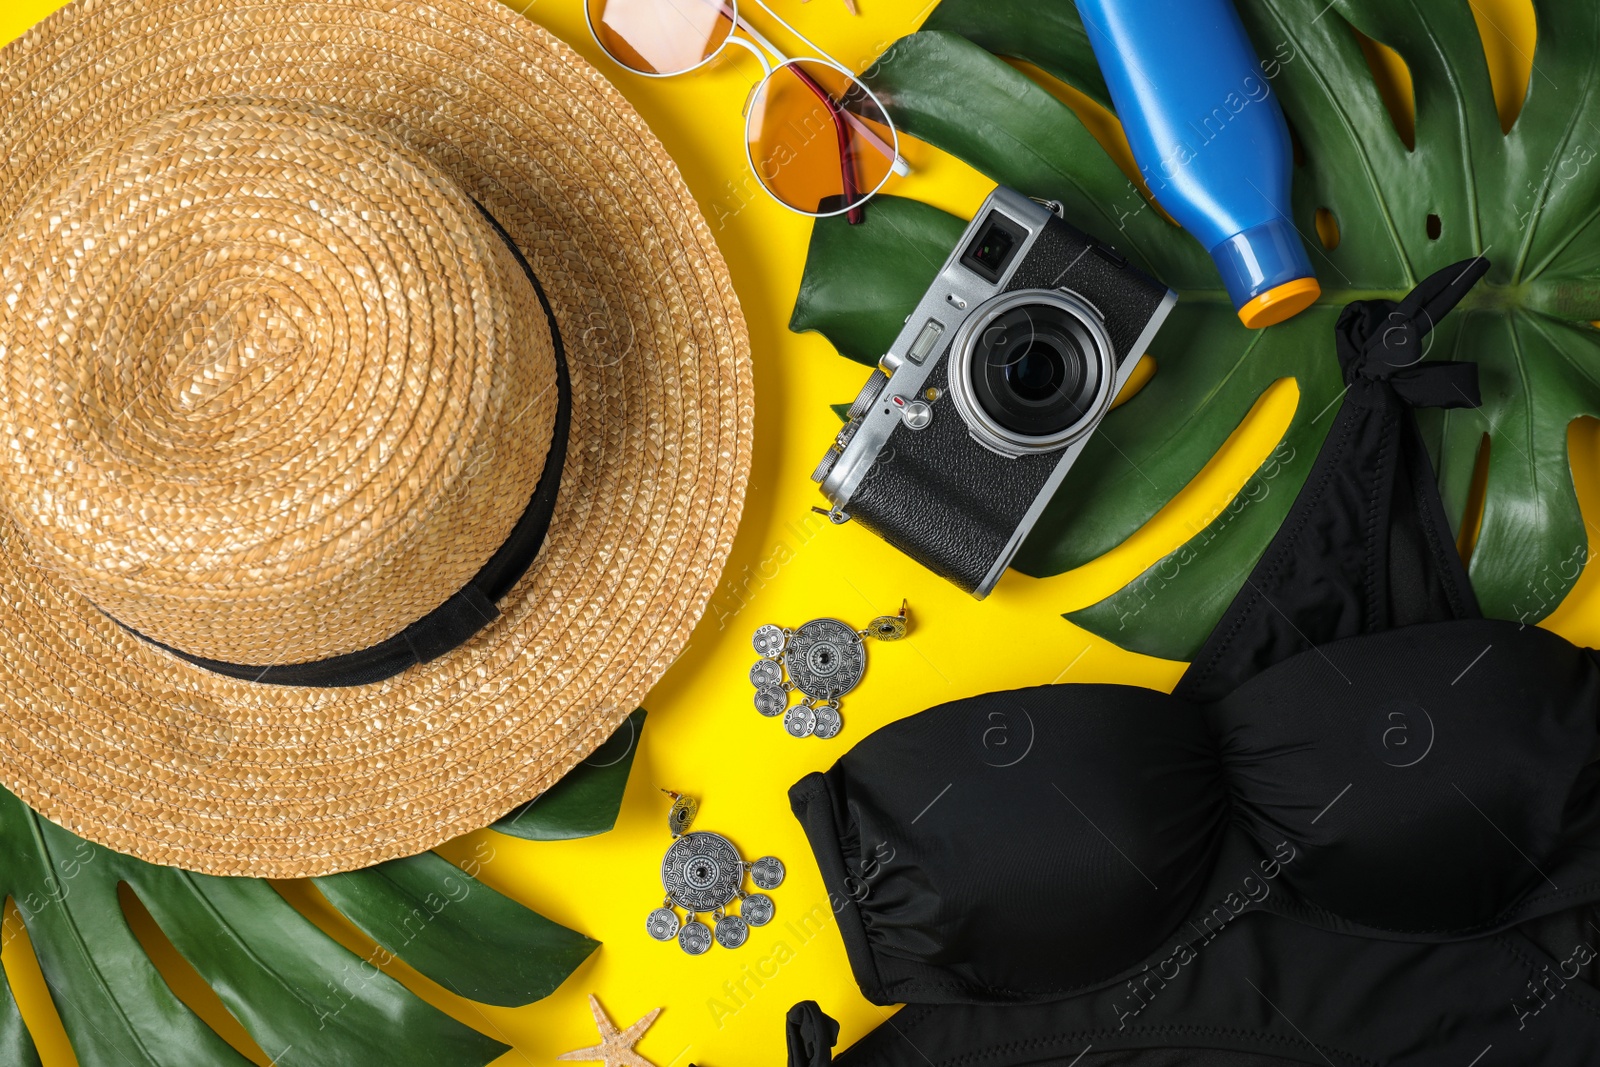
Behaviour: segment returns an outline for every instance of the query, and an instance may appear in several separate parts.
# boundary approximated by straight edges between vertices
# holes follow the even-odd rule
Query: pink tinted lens
[[[659,75],[680,73],[699,65],[720,49],[733,29],[733,7],[718,0],[587,0],[590,24],[600,44],[619,63],[639,73]]]

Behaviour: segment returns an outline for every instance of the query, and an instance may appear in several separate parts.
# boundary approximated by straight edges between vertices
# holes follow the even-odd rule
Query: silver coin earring
[[[866,656],[864,638],[893,642],[906,636],[910,625],[908,604],[903,600],[899,615],[876,617],[862,630],[856,630],[830,617],[812,620],[793,630],[769,624],[761,626],[754,634],[753,647],[762,658],[752,666],[749,677],[756,690],[753,703],[760,714],[769,717],[783,716],[785,731],[797,738],[812,736],[828,740],[838,735],[843,726],[839,699],[855,687],[864,675]],[[789,694],[798,689],[803,695],[802,703],[789,707]]]
[[[698,812],[698,802],[693,798],[663,789],[673,800],[667,823],[673,838],[662,861],[661,880],[666,893],[662,906],[649,913],[646,926],[651,937],[662,942],[676,938],[683,951],[696,956],[708,951],[713,941],[725,948],[737,948],[747,940],[750,927],[766,925],[774,917],[774,902],[764,893],[745,893],[743,886],[746,873],[759,890],[775,889],[785,880],[785,866],[774,856],[765,856],[751,863],[743,861],[734,845],[722,835],[703,831],[688,832]],[[726,908],[737,899],[740,912],[730,914]],[[714,925],[709,927],[699,919],[701,915],[711,915]],[[687,912],[687,920],[680,923],[675,907]]]

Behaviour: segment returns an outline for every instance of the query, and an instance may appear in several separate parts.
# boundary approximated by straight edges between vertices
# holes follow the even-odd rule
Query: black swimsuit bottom
[[[1050,685],[946,703],[876,731],[825,773],[808,775],[790,791],[832,897],[854,974],[868,1000],[910,1005],[839,1058],[841,1066],[1170,1065],[1600,1064],[1600,811],[1596,757],[1600,675],[1594,654],[1540,628],[1482,618],[1448,528],[1412,408],[1477,406],[1476,365],[1419,359],[1422,338],[1488,269],[1481,257],[1434,274],[1401,302],[1365,301],[1347,306],[1335,329],[1347,393],[1308,478],[1275,538],[1173,694],[1120,685]],[[790,1067],[827,1065],[838,1027],[809,1001],[790,1012]],[[984,742],[999,723],[1012,741],[1004,750]]]

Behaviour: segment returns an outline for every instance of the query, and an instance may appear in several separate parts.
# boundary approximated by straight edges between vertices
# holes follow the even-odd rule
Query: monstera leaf
[[[611,738],[543,794],[513,810],[492,825],[496,831],[530,840],[564,840],[592,836],[609,831],[614,826],[647,712],[642,708],[634,711]]]
[[[15,901],[69,1040],[81,1067],[163,1067],[170,1064],[241,1067],[250,1063],[174,994],[130,927],[119,900],[119,885],[131,890],[161,930],[277,1067],[408,1067],[464,1067],[489,1063],[508,1047],[450,1018],[310,923],[266,880],[207,876],[149,864],[90,843],[39,817],[11,794],[0,788],[0,896]],[[597,946],[597,942],[552,922],[488,887],[467,871],[430,852],[361,870],[313,879],[316,889],[387,953],[461,996],[498,1005],[522,1005],[550,994]],[[544,795],[552,801],[540,824],[552,836],[574,837],[611,828],[644,715],[641,709],[618,731],[623,747],[590,762]],[[0,1063],[30,1067],[40,1061],[0,971]]]
[[[4,1057],[3,1062],[14,1067],[41,1067],[35,1046],[27,1032],[17,1007],[4,971],[0,968],[0,1056]]]
[[[1567,460],[1567,429],[1575,418],[1600,412],[1600,247],[1600,100],[1600,0],[1535,0],[1539,44],[1525,104],[1508,134],[1500,128],[1479,33],[1467,0],[1416,5],[1364,0],[1236,0],[1303,153],[1295,172],[1293,214],[1324,288],[1321,302],[1285,324],[1253,332],[1240,326],[1203,248],[1149,205],[1066,104],[999,55],[1028,60],[1103,104],[1110,101],[1071,5],[1035,5],[1016,0],[944,0],[918,33],[896,43],[865,75],[904,131],[959,156],[998,182],[1063,203],[1067,217],[1179,291],[1180,303],[1150,351],[1160,369],[1140,393],[1108,416],[1014,564],[1028,575],[1047,576],[1079,566],[1124,541],[1191,481],[1273,381],[1293,378],[1299,403],[1281,443],[1229,506],[1120,592],[1068,618],[1129,648],[1178,660],[1192,656],[1274,533],[1307,471],[1341,391],[1330,330],[1341,306],[1355,299],[1397,297],[1440,266],[1481,253],[1493,262],[1489,276],[1431,337],[1431,355],[1478,362],[1484,403],[1480,409],[1421,413],[1448,514],[1464,517],[1482,444],[1488,438],[1487,478],[1470,575],[1487,614],[1533,621],[1551,612],[1576,578],[1587,543]],[[865,225],[818,220],[791,327],[824,332],[844,356],[873,363],[952,247],[965,222],[918,204],[886,197],[872,203]],[[1414,148],[1397,134],[1364,57],[1356,30],[1394,49],[1410,65],[1416,112]],[[1337,229],[1331,250],[1317,240],[1319,208]],[[1196,121],[1230,104],[1195,101]]]

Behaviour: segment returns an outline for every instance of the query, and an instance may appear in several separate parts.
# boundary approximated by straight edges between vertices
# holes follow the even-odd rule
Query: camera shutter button
[[[915,400],[909,401],[902,397],[896,396],[892,398],[892,403],[898,408],[901,419],[908,429],[916,431],[926,428],[931,422],[933,413],[930,405],[922,400]]]

